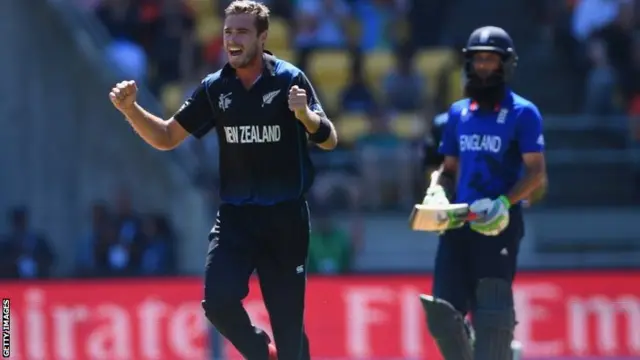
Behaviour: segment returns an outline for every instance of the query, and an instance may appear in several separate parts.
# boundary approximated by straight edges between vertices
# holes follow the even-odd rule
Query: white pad
[[[521,360],[523,349],[522,343],[516,340],[513,340],[511,344],[511,348],[513,353],[513,360]]]
[[[458,219],[465,221],[472,215],[469,209],[469,205],[465,203],[458,204],[415,204],[409,220],[412,231],[421,231],[440,232],[448,229],[449,223],[449,213],[453,212],[454,216]]]

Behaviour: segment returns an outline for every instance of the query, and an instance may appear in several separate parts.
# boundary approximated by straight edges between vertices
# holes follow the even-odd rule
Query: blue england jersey
[[[445,128],[439,148],[440,154],[458,158],[459,164],[455,203],[469,203],[482,198],[493,198],[507,194],[524,174],[522,154],[544,152],[544,139],[542,129],[542,118],[538,109],[532,102],[510,91],[502,102],[491,111],[478,108],[478,104],[469,99],[463,99],[453,104],[449,111],[449,119]]]

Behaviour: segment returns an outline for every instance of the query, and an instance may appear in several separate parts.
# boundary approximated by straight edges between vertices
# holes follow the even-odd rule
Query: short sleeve
[[[208,92],[208,86],[209,82],[206,78],[194,91],[174,116],[174,119],[188,132],[197,138],[200,138],[210,131],[215,125],[215,116]]]
[[[456,116],[453,116],[451,109],[448,114],[448,118],[446,123],[443,128],[439,146],[438,150],[441,155],[448,156],[458,157],[459,153],[459,149],[457,136],[456,132],[458,120]]]
[[[535,106],[527,106],[519,113],[517,128],[517,138],[519,145],[520,153],[530,153],[543,152],[545,144],[542,128],[542,118],[540,113]]]
[[[293,84],[298,86],[306,91],[308,99],[308,105],[311,110],[316,113],[320,114],[324,116],[324,110],[322,106],[315,90],[307,76],[301,71],[294,80]]]

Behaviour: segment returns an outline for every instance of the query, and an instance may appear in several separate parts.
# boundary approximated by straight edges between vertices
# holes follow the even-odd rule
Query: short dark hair
[[[233,0],[225,10],[225,16],[233,15],[246,14],[254,15],[257,33],[260,34],[269,29],[269,20],[270,12],[269,8],[265,5],[256,1],[248,0]]]

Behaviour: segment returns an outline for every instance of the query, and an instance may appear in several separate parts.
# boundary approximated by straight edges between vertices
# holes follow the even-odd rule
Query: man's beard
[[[235,62],[231,63],[232,66],[237,69],[241,69],[246,68],[253,64],[255,61],[258,55],[259,50],[258,52],[259,46],[254,46],[256,47],[251,48],[251,52],[245,49],[245,53],[243,54],[241,59],[237,59]]]
[[[506,86],[505,82],[500,74],[492,74],[485,80],[474,74],[468,77],[464,87],[465,95],[478,103],[481,108],[492,108],[501,102],[505,96]]]

